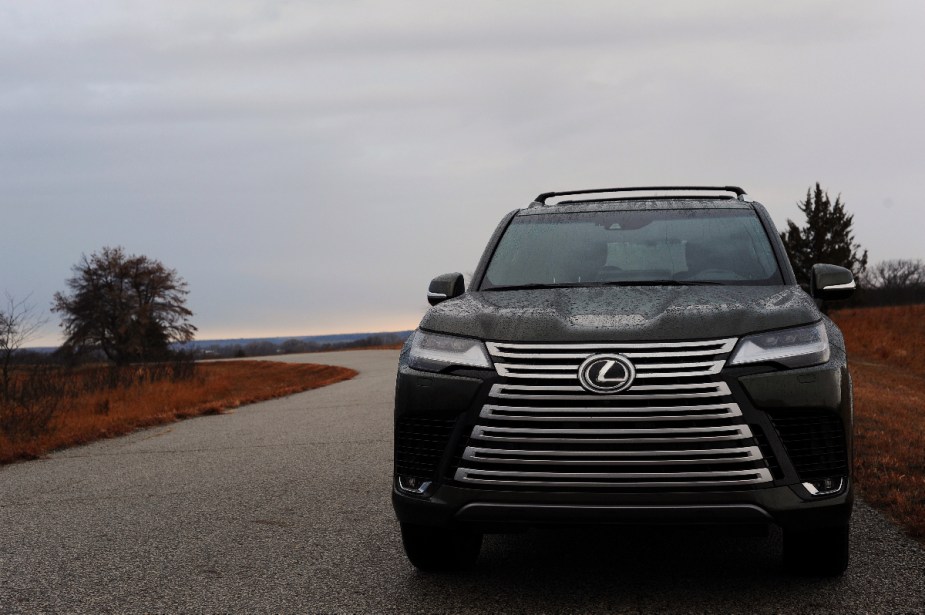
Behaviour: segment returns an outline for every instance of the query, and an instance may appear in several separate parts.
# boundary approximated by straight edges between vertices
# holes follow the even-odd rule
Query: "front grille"
[[[846,439],[841,418],[833,412],[821,410],[779,410],[768,413],[777,432],[797,473],[803,481],[820,478],[847,476],[848,472]]]
[[[774,479],[780,479],[784,477],[783,472],[764,431],[759,425],[752,425],[751,427],[755,441],[766,461]]]
[[[494,384],[469,437],[453,476],[456,481],[474,487],[552,489],[622,489],[743,487],[772,481],[768,466],[726,383],[715,380],[736,340],[725,339],[703,342],[602,344],[487,344],[502,382]],[[602,353],[618,353],[630,359],[636,367],[636,381],[627,391],[606,395],[589,393],[578,384],[578,367],[587,357]]]
[[[434,478],[441,459],[447,446],[456,421],[413,417],[403,417],[397,420],[395,436],[395,465],[397,473],[402,476],[416,477],[430,480]]]
[[[486,343],[494,360],[498,374],[510,378],[524,379],[528,378],[548,380],[576,380],[576,370],[583,360],[594,354],[616,352],[628,358],[636,366],[637,378],[650,379],[707,376],[718,374],[724,365],[726,357],[735,345],[736,338],[718,340],[668,343],[582,344],[526,344]]]

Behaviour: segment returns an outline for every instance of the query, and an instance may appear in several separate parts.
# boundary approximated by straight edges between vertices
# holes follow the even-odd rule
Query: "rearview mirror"
[[[810,278],[810,293],[814,298],[824,300],[837,300],[850,298],[857,286],[851,271],[843,267],[827,264],[817,264],[812,267]]]
[[[449,273],[435,277],[430,283],[427,295],[428,301],[431,305],[436,305],[441,302],[462,295],[465,291],[465,285],[463,275],[459,273]]]

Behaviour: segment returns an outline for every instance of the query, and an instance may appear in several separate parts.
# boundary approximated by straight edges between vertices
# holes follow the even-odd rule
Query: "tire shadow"
[[[547,612],[625,611],[634,612],[823,612],[838,609],[839,597],[847,577],[833,579],[803,578],[787,575],[781,563],[781,533],[773,528],[767,537],[744,536],[715,529],[687,529],[640,527],[587,528],[580,529],[531,530],[521,534],[486,535],[477,566],[467,572],[450,575],[434,575],[415,572],[407,579],[415,594],[438,599],[428,605],[433,611],[476,612],[522,611]]]

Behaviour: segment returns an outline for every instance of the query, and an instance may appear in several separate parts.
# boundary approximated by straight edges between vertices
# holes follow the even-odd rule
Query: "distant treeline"
[[[832,304],[833,309],[860,307],[873,307],[916,304],[925,304],[925,285],[902,288],[866,288],[862,287],[857,290],[850,300],[837,302]]]
[[[850,300],[832,303],[831,307],[835,309],[853,307],[867,307],[918,304],[925,303],[925,261],[917,259],[897,259],[882,261],[868,268],[858,279],[859,287]]]
[[[290,354],[318,352],[377,347],[400,347],[410,335],[411,331],[379,333],[356,337],[352,335],[343,335],[344,339],[324,339],[337,336],[323,336],[322,340],[299,338],[282,339],[278,338],[243,340],[239,343],[225,340],[214,343],[203,341],[173,347],[170,354],[170,361],[184,361],[206,359],[257,357]],[[72,365],[106,363],[106,357],[100,352],[87,352],[77,356],[70,355],[61,349],[21,349],[12,354],[11,363],[17,365]]]
[[[196,359],[236,358],[269,356],[276,355],[331,351],[364,348],[402,345],[410,333],[406,332],[396,333],[375,334],[348,341],[320,342],[295,338],[287,339],[279,342],[270,340],[255,340],[240,344],[226,343],[210,345],[202,344],[190,351]]]

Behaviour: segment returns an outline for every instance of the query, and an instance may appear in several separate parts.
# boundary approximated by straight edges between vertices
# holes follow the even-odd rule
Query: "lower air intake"
[[[799,477],[803,480],[842,476],[848,476],[847,449],[843,423],[840,417],[833,412],[820,410],[816,411],[805,411],[779,410],[768,413],[772,422]]]
[[[450,436],[455,425],[455,420],[445,420],[416,417],[404,417],[397,420],[395,447],[395,463],[397,475],[433,480],[442,457],[447,447]]]

